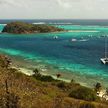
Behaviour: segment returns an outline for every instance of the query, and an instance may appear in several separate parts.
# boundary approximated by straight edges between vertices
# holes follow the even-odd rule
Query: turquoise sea
[[[53,66],[53,68],[57,69],[58,70],[62,73],[64,72],[64,76],[62,77],[69,79],[74,79],[76,74],[78,82],[83,82],[86,86],[89,82],[89,85],[93,85],[93,83],[100,82],[106,87],[107,87],[108,77],[108,66],[101,63],[100,60],[101,57],[104,57],[105,36],[108,36],[108,27],[103,25],[97,25],[99,24],[93,25],[86,25],[74,24],[74,25],[70,23],[65,24],[63,23],[57,24],[53,22],[52,24],[50,20],[51,25],[66,29],[66,30],[70,30],[70,32],[52,33],[34,34],[23,34],[19,35],[11,34],[0,34],[0,52],[17,58],[18,57],[24,59],[25,61],[29,61],[34,64],[37,62]],[[2,31],[2,30],[5,25],[0,24],[0,31]],[[58,38],[54,40],[54,36],[58,36]]]

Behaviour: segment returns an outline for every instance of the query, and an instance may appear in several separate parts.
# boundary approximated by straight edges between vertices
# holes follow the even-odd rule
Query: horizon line
[[[12,18],[6,18],[8,19],[2,18],[4,19],[0,19],[1,20],[108,20],[108,19],[72,19],[68,18],[70,19],[63,18],[65,19],[60,18],[62,19],[50,19],[52,18],[48,19],[44,19],[40,18],[41,19],[37,18],[38,19],[30,18],[19,18],[13,19],[15,18],[10,19]]]

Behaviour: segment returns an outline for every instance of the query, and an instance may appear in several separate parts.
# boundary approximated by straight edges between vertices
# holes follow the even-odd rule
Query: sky
[[[108,6],[108,0],[0,0],[0,19],[108,19],[108,12],[107,14]]]

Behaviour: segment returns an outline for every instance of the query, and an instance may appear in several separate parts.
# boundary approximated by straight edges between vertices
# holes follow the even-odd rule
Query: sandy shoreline
[[[70,30],[67,32],[99,32],[101,31],[97,31],[93,30],[95,31],[91,30]]]
[[[79,72],[69,71],[70,70],[60,69],[59,67],[48,64],[43,62],[37,61],[28,60],[23,58],[24,57],[11,56],[10,57],[12,61],[12,67],[14,67],[21,71],[25,74],[27,75],[31,75],[33,74],[32,71],[37,68],[41,74],[42,73],[44,75],[49,75],[55,78],[56,78],[56,74],[59,74],[57,73],[61,74],[61,80],[63,80],[67,82],[71,82],[69,81],[74,80],[75,82],[87,87],[92,88],[93,88],[96,83],[99,82],[105,87],[107,88],[107,83],[105,79],[100,78],[102,77],[95,75],[97,76],[92,75],[94,76],[90,75],[86,75]],[[105,82],[103,81],[105,80]]]
[[[26,75],[31,76],[33,75],[33,70],[25,68],[18,67],[12,66],[11,68],[17,69],[18,71]],[[69,83],[70,82],[72,81],[70,80],[68,80],[63,78],[59,78],[59,80],[64,81]],[[43,73],[45,72],[42,72],[46,70],[41,70],[41,74],[46,76],[50,74]],[[52,75],[49,76],[51,76],[55,79],[58,79],[56,76]]]

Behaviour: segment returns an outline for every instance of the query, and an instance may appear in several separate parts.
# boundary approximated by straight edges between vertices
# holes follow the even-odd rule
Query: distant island
[[[58,28],[54,26],[43,24],[36,24],[38,25],[34,24],[31,24],[23,22],[10,22],[12,23],[8,23],[4,28],[2,31],[3,34],[4,32],[7,33],[19,34],[23,34],[38,33],[42,33],[55,32],[66,31],[64,29]]]

